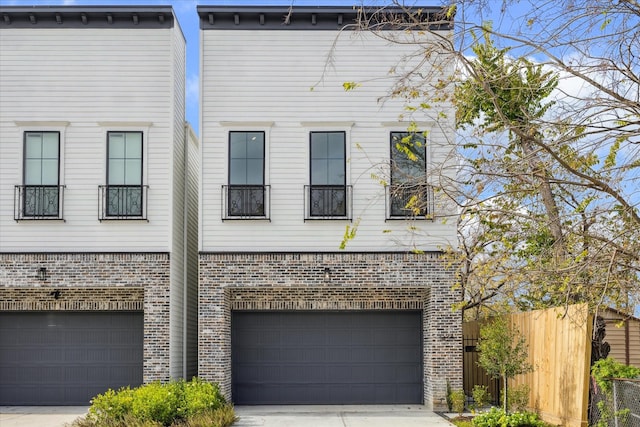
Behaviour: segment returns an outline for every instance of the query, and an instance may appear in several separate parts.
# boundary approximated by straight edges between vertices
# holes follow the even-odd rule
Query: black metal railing
[[[144,185],[104,185],[99,187],[99,203],[98,212],[100,221],[105,220],[121,220],[126,219],[143,220],[147,220],[147,200],[148,186]]]
[[[304,187],[305,195],[305,220],[322,219],[352,219],[352,186],[344,185],[307,185]]]
[[[385,186],[386,200],[386,218],[391,219],[413,217],[411,218],[433,219],[435,211],[435,203],[433,186],[425,184],[403,184],[399,185]]]
[[[61,185],[19,185],[14,187],[14,218],[16,221],[21,220],[58,220],[63,219],[63,195],[65,186]]]
[[[238,219],[270,219],[270,186],[266,185],[222,185],[222,216],[223,220]]]

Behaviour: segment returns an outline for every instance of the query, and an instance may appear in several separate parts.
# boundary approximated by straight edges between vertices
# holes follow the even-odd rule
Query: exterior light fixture
[[[330,281],[331,277],[331,271],[329,267],[325,267],[324,270],[324,280],[326,281]]]
[[[48,280],[47,279],[47,271],[46,267],[41,267],[38,269],[38,273],[37,278],[42,281]]]
[[[53,297],[55,300],[59,299],[61,295],[61,291],[57,289],[49,293],[50,296],[54,296]]]

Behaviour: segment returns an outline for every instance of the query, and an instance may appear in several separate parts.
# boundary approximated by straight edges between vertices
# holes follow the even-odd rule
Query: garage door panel
[[[110,388],[118,388],[125,385],[135,386],[142,383],[143,339],[143,313],[97,312],[88,313],[56,312],[0,313],[0,327],[3,337],[7,337],[0,347],[0,360],[6,369],[0,370],[0,405],[87,405],[91,397]]]
[[[421,314],[415,312],[233,312],[232,317],[232,393],[235,404],[336,404],[379,403],[422,403],[422,365]]]

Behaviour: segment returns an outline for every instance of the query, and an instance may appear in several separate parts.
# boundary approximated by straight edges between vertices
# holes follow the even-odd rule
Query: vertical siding
[[[98,29],[90,28],[68,29],[18,29],[2,28],[0,32],[0,162],[0,251],[169,251],[171,211],[165,207],[170,199],[170,179],[166,169],[170,161],[173,135],[172,99],[167,97],[173,84],[171,43],[167,43],[168,29]],[[63,130],[61,182],[66,185],[64,203],[64,221],[13,221],[13,186],[22,184],[22,132],[36,126],[35,122],[53,122],[69,122]],[[106,182],[106,131],[129,129],[145,131],[145,184],[149,185],[148,221],[98,221],[98,187]],[[47,129],[51,125],[44,123],[40,129]]]
[[[628,317],[614,310],[608,309],[599,314],[605,319],[606,325],[606,334],[603,340],[610,344],[610,351],[609,356],[622,363],[635,366],[640,367],[640,319],[633,317]]]
[[[182,33],[175,27],[171,39],[166,42],[172,45],[173,69],[172,67],[173,83],[172,90],[169,94],[171,98],[173,115],[172,130],[172,160],[170,177],[171,181],[171,189],[170,204],[172,211],[171,237],[172,243],[171,273],[170,299],[172,308],[170,318],[170,373],[173,378],[184,377],[184,346],[186,337],[184,332],[185,288],[185,269],[184,254],[186,249],[185,244],[185,205],[186,201],[185,186],[185,133],[184,129],[185,111],[185,42]]]
[[[188,168],[186,176],[187,182],[187,246],[186,250],[187,270],[187,299],[186,306],[187,314],[186,318],[187,326],[187,354],[186,365],[187,379],[197,375],[198,357],[198,241],[198,196],[199,146],[197,138],[188,124],[186,129],[188,148]]]
[[[337,33],[330,31],[222,31],[208,30],[202,32],[201,115],[202,167],[201,188],[201,246],[204,251],[241,250],[336,251],[347,226],[354,225],[347,221],[304,221],[304,185],[309,183],[308,133],[313,130],[347,131],[348,173],[347,184],[353,186],[353,216],[361,217],[357,238],[348,245],[348,250],[367,251],[404,251],[415,246],[425,250],[438,250],[455,239],[455,221],[385,221],[384,189],[372,175],[387,175],[390,131],[405,130],[408,124],[396,123],[404,110],[402,100],[386,99],[396,77],[388,73],[404,56],[415,53],[416,46],[393,44],[367,33],[345,32],[336,41]],[[266,181],[271,187],[271,221],[221,221],[221,186],[227,183],[227,137],[229,130],[268,130]],[[429,156],[439,165],[451,154],[447,140],[453,135],[453,114],[440,122],[423,117],[422,130],[429,130]],[[348,93],[341,85],[349,81],[361,82],[361,87]],[[436,111],[452,112],[450,105]]]

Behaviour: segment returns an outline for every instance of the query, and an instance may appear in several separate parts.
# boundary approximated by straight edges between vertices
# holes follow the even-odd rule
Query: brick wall
[[[415,254],[411,253],[307,253],[231,254],[201,253],[200,258],[200,288],[199,375],[206,379],[218,382],[227,397],[231,398],[231,310],[423,310],[423,327],[424,401],[426,406],[436,409],[446,409],[445,395],[447,378],[456,389],[462,387],[462,349],[461,314],[451,310],[452,304],[460,299],[460,293],[451,290],[456,273],[438,253]]]
[[[68,311],[119,310],[144,310],[144,382],[158,380],[165,381],[169,379],[169,253],[44,253],[36,254],[0,253],[0,311],[37,311],[62,310]],[[40,268],[46,268],[47,278],[41,281],[37,275]],[[59,291],[58,299],[54,298],[53,291]]]

